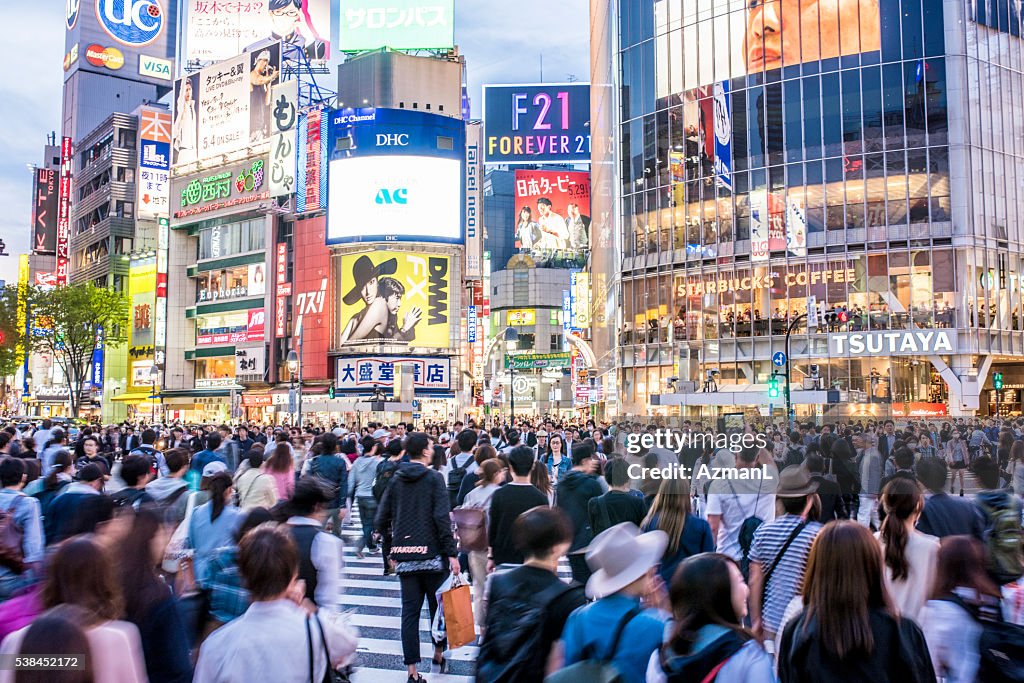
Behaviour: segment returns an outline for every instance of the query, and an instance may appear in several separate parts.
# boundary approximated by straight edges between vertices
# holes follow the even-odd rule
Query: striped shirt
[[[807,561],[811,546],[822,525],[817,522],[809,522],[788,547],[784,557],[779,561],[763,591],[762,604],[762,622],[765,630],[775,634],[780,628],[786,607],[801,589]],[[779,554],[795,528],[802,522],[798,515],[786,514],[762,525],[756,530],[749,556],[750,561],[761,563],[762,572],[766,572]]]

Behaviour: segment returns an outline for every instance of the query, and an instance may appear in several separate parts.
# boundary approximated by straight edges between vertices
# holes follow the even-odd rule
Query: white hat
[[[339,437],[344,435],[348,431],[340,427],[336,427],[331,431],[334,435]]]
[[[606,530],[593,539],[588,548],[585,556],[587,564],[594,572],[586,584],[586,593],[589,598],[598,599],[616,593],[642,577],[661,560],[668,545],[668,536],[664,531],[658,530],[642,533],[632,522],[624,522]]]
[[[540,430],[536,432],[536,437],[539,438],[547,438],[548,434],[545,430]]]
[[[218,461],[212,461],[205,465],[202,471],[202,477],[211,477],[221,472],[226,472],[228,469],[225,463]]]
[[[372,437],[374,440],[387,437],[391,434],[388,430],[382,429],[378,429],[373,432]]]

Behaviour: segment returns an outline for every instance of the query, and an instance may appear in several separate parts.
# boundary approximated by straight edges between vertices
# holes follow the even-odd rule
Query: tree
[[[23,324],[19,326],[19,319],[24,322],[19,316],[20,306],[23,302],[24,292],[19,290],[18,286],[10,285],[0,290],[0,377],[7,377],[15,375],[24,362],[25,355],[24,340],[25,332]]]
[[[87,283],[59,287],[47,290],[32,286],[27,293],[28,308],[35,327],[51,330],[48,334],[31,336],[28,341],[32,350],[51,354],[69,382],[70,416],[78,417],[82,392],[93,356],[101,337],[105,348],[118,348],[126,343],[129,318],[129,300],[125,295]]]

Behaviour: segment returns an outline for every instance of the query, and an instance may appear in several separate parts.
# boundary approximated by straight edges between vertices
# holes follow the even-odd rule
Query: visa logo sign
[[[172,61],[144,55],[140,55],[139,60],[139,74],[143,76],[170,81],[173,79],[172,70]]]
[[[379,205],[408,205],[408,190],[404,188],[400,188],[391,190],[384,188],[377,191],[375,203]]]

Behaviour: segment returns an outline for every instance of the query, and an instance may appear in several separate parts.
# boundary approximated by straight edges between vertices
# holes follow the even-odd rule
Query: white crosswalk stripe
[[[401,635],[401,599],[400,584],[397,576],[383,576],[383,563],[380,553],[368,554],[362,559],[355,556],[354,547],[362,534],[358,511],[354,509],[341,530],[345,545],[341,603],[344,610],[350,614],[350,622],[360,630],[360,641],[354,665],[353,682],[358,683],[403,683],[407,676],[402,654]],[[473,644],[444,653],[448,662],[449,674],[432,673],[431,658],[434,650],[429,633],[429,614],[424,603],[419,624],[420,647],[422,660],[418,669],[432,683],[470,683],[474,678],[475,664],[478,648]],[[559,574],[566,580],[570,576],[567,562],[563,559]]]

